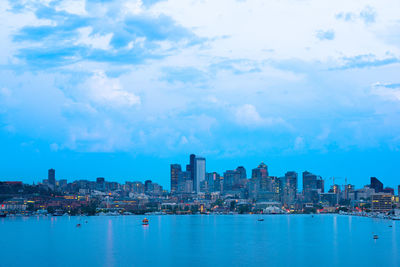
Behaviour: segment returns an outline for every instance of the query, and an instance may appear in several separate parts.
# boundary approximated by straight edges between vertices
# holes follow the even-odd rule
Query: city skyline
[[[13,214],[38,215],[48,213],[54,216],[83,214],[98,215],[110,212],[117,216],[155,212],[159,214],[194,214],[226,213],[244,214],[263,213],[274,214],[307,213],[328,213],[351,212],[355,215],[370,216],[387,216],[396,220],[398,212],[400,185],[396,188],[387,186],[378,177],[370,177],[368,184],[358,188],[346,179],[342,184],[335,178],[325,179],[319,175],[308,171],[300,173],[288,171],[282,176],[274,176],[269,170],[268,165],[263,162],[248,171],[242,166],[227,170],[220,174],[214,171],[206,170],[206,158],[190,153],[186,164],[174,163],[170,164],[170,190],[149,179],[144,181],[132,180],[121,183],[101,177],[91,180],[84,179],[70,180],[58,178],[55,169],[50,168],[46,179],[31,185],[18,181],[0,181],[0,194],[3,200],[0,204],[1,216],[5,217],[9,213]],[[302,187],[298,186],[302,180]]]
[[[360,184],[369,176],[385,177],[389,184],[395,184],[398,177],[396,167],[400,159],[399,90],[400,46],[396,39],[400,4],[394,0],[357,2],[312,0],[294,2],[289,0],[268,2],[256,0],[240,1],[152,1],[142,0],[94,1],[90,0],[50,1],[0,1],[0,29],[2,40],[0,55],[0,143],[2,147],[0,177],[31,180],[43,175],[43,170],[53,166],[67,177],[86,176],[129,177],[148,178],[141,166],[150,168],[155,161],[161,168],[153,168],[151,178],[167,184],[168,163],[182,161],[186,154],[193,152],[209,159],[211,168],[221,172],[239,164],[249,168],[261,161],[267,162],[278,175],[289,169],[298,171],[313,170],[323,176],[347,177],[355,184]]]
[[[179,173],[184,172],[188,173],[187,177],[192,180],[192,184],[189,186],[193,192],[200,192],[200,182],[207,180],[207,175],[215,173],[225,178],[230,175],[230,172],[243,169],[244,174],[240,176],[245,179],[251,179],[255,174],[251,172],[246,174],[246,170],[252,170],[253,172],[262,165],[266,168],[267,172],[264,177],[282,177],[292,173],[296,175],[296,190],[304,191],[302,179],[298,179],[297,175],[302,174],[307,174],[314,175],[315,172],[307,170],[300,171],[292,170],[287,170],[282,174],[269,173],[269,166],[264,161],[250,168],[247,168],[241,165],[221,171],[211,170],[206,170],[206,158],[194,154],[190,154],[190,159],[188,164],[174,163],[169,164],[168,180],[167,184],[163,183],[160,183],[158,179],[152,179],[151,174],[147,177],[142,178],[128,177],[124,178],[120,177],[115,179],[101,175],[89,177],[66,177],[62,175],[56,176],[54,168],[48,169],[46,178],[42,177],[32,181],[32,183],[40,183],[47,179],[50,186],[54,190],[56,183],[56,181],[63,180],[70,182],[82,180],[92,181],[99,178],[112,182],[122,183],[129,181],[145,182],[147,180],[156,182],[162,186],[166,190],[173,193],[178,191],[178,187]],[[373,185],[365,183],[355,184],[347,177],[333,177],[335,176],[324,177],[320,175],[317,175],[325,184],[328,188],[336,184],[342,186],[349,184],[361,188],[364,186]],[[197,160],[204,161],[204,165],[199,173],[203,172],[203,175],[196,186],[195,181],[198,174],[196,165]],[[24,179],[10,179],[2,178],[0,181],[15,181],[27,183]],[[396,184],[392,185],[385,182],[385,187],[395,189],[400,186]],[[369,176],[367,179],[377,179],[378,183],[382,183],[378,180],[383,180],[382,177]]]

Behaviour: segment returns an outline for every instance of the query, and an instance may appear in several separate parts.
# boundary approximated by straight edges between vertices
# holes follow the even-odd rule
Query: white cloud
[[[397,84],[397,86],[393,86],[392,84],[386,83],[379,83],[379,82],[372,85],[372,94],[376,95],[386,100],[395,101],[400,101],[400,84]]]
[[[72,14],[81,15],[87,15],[87,13],[85,7],[85,0],[69,0],[67,1],[61,1],[60,4],[55,7],[56,10],[59,11],[65,11]]]
[[[80,35],[79,39],[75,42],[75,45],[79,45],[81,44],[89,46],[95,49],[98,49],[107,50],[111,49],[110,44],[111,38],[113,37],[113,33],[109,33],[105,35],[96,34],[92,34],[93,30],[93,28],[89,26],[90,27],[83,27],[78,30],[78,31]]]
[[[236,122],[240,125],[245,126],[269,126],[279,124],[284,124],[284,122],[281,118],[263,117],[259,114],[254,105],[249,104],[245,104],[235,109],[234,114]]]
[[[339,59],[345,56],[349,57],[364,54],[372,53],[382,58],[388,50],[400,56],[400,49],[393,45],[387,44],[377,35],[380,31],[397,20],[400,12],[400,2],[395,0],[371,1],[362,2],[341,0],[332,2],[316,0],[304,1],[271,1],[255,0],[243,1],[229,0],[213,1],[209,0],[199,1],[164,1],[152,9],[154,13],[164,13],[171,16],[184,26],[194,30],[200,37],[215,38],[202,53],[212,55],[233,58],[266,59],[281,59],[296,58],[306,61],[330,61]],[[332,28],[332,32],[335,32],[335,39],[330,42],[319,42],[314,39],[315,33],[322,28]],[[361,14],[362,18],[350,24],[344,20],[337,20],[336,15],[350,13]],[[273,53],[264,53],[265,49],[273,50]]]
[[[125,12],[125,14],[138,14],[144,11],[142,6],[143,4],[141,0],[131,0],[124,3],[124,8],[123,12]]]
[[[137,105],[141,103],[140,98],[133,93],[123,89],[121,84],[118,78],[110,78],[102,71],[97,71],[86,81],[82,89],[90,101],[95,103],[99,105],[113,107],[118,108],[131,107]]]

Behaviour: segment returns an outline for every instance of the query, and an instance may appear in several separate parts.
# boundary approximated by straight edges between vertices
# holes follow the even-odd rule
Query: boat
[[[148,225],[149,224],[149,220],[146,218],[145,217],[142,221],[142,225]]]
[[[81,224],[77,224],[76,227],[81,227]]]
[[[374,234],[376,235],[373,235],[373,239],[375,240],[379,238],[378,235]]]
[[[263,221],[265,220],[261,218],[259,219],[257,220],[259,221]]]
[[[7,213],[0,213],[0,217],[6,217],[7,215]]]

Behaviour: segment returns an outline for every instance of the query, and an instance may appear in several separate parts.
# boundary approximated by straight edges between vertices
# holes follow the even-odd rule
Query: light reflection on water
[[[208,215],[197,215],[193,216],[147,216],[150,221],[148,227],[141,224],[143,216],[105,217],[52,217],[0,218],[0,266],[141,266],[203,266],[207,265],[232,266],[251,266],[255,265],[266,266],[348,266],[352,265],[373,266],[400,266],[399,258],[400,238],[398,228],[399,222],[366,218],[335,215],[260,215]],[[372,232],[380,235],[378,240],[372,240]],[[260,216],[265,221],[257,221]],[[76,227],[76,223],[81,223],[81,227]]]

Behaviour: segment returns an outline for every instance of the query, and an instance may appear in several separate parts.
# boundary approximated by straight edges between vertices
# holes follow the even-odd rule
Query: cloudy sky
[[[66,1],[54,0],[1,0],[0,8],[0,180],[21,180],[30,182],[45,178],[48,167],[56,168],[57,178],[77,179],[101,176],[117,181],[153,179],[169,188],[169,163],[186,163],[189,152],[207,157],[207,170],[221,172],[243,164],[249,171],[261,161],[268,163],[271,175],[281,176],[288,170],[302,171],[307,170],[322,175],[330,185],[329,177],[336,177],[339,183],[345,179],[358,186],[367,184],[370,176],[376,176],[389,186],[400,184],[398,167],[400,162],[400,2],[396,0],[367,1],[271,0],[117,0],[113,1],[77,0]]]

